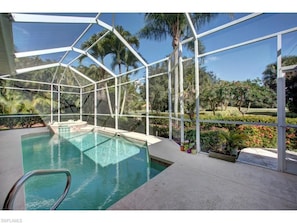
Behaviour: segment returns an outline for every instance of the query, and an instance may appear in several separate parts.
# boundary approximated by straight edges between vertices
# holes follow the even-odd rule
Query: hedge
[[[2,117],[0,115],[0,129],[3,130],[9,129],[24,128],[30,128],[35,126],[36,125],[41,126],[45,126],[45,121],[38,115],[29,115],[31,116],[23,115],[18,115],[18,117],[13,116],[11,117],[6,117],[8,116]]]
[[[202,122],[200,125],[201,133],[200,137],[201,141],[201,150],[207,152],[212,146],[219,146],[221,142],[219,142],[218,136],[221,130],[236,131],[236,132],[244,134],[245,136],[242,142],[243,147],[277,148],[277,131],[276,127],[260,125],[240,124],[211,123]],[[228,116],[224,117],[218,116],[203,115],[199,118],[206,120],[236,121],[241,122],[271,123],[277,123],[277,117],[265,116],[256,116],[251,115],[245,116]],[[293,150],[297,151],[297,128],[287,128],[286,133],[286,148],[289,150]],[[155,130],[157,127],[159,134],[159,136],[168,137],[168,125],[163,125],[166,123],[162,123],[162,125],[154,125]],[[286,122],[290,124],[297,124],[297,118],[286,118]],[[191,128],[185,128],[185,135],[187,135],[187,131],[192,131],[193,127]]]

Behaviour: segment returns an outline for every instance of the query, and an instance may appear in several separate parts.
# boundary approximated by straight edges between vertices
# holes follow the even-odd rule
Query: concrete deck
[[[210,158],[205,154],[200,154],[194,155],[179,151],[179,146],[173,141],[152,136],[147,136],[137,133],[131,133],[124,131],[117,131],[126,137],[130,137],[139,140],[147,140],[149,145],[149,151],[151,155],[160,159],[172,162],[174,163],[158,175],[110,207],[109,210],[297,210],[297,176],[292,174],[283,173],[267,168],[256,166],[241,162],[232,163],[221,160]],[[47,131],[46,127],[36,129],[16,130],[0,132],[0,154],[0,205],[3,205],[4,199],[13,183],[23,174],[22,165],[21,147],[20,140],[21,135],[31,132],[36,132]],[[113,129],[100,128],[101,131],[107,131],[111,133],[115,133]],[[20,206],[15,207],[21,209]]]
[[[21,143],[21,136],[26,134],[33,133],[38,133],[43,132],[49,130],[46,128],[34,128],[30,129],[18,129],[12,130],[0,131],[0,206],[2,210],[2,208],[6,197],[11,188],[14,184],[23,174],[23,165]],[[23,210],[25,206],[24,205],[24,195],[21,190],[18,194],[14,203],[14,208],[18,210]]]
[[[156,157],[173,162],[173,164],[147,183],[143,185],[119,201],[109,208],[111,210],[282,210],[297,209],[297,176],[286,173],[282,173],[272,169],[248,164],[250,161],[242,157],[237,163],[232,163],[221,160],[210,158],[205,154],[200,154],[194,155],[179,151],[179,146],[174,142],[167,139],[163,139],[150,136],[145,138],[149,141],[149,150],[150,154]],[[126,133],[126,135],[141,137],[139,134],[130,133]]]

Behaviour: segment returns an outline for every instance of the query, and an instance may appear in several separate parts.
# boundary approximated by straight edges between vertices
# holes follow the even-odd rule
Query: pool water
[[[64,200],[57,209],[64,210],[105,210],[117,201],[149,180],[167,167],[152,161],[149,156],[146,144],[133,143],[122,137],[116,136],[109,136],[94,132],[87,133],[69,133],[63,137],[49,133],[29,136],[22,138],[23,161],[24,173],[38,169],[53,169],[64,168],[70,170],[72,178],[70,190]],[[57,174],[53,175],[34,176],[28,180],[25,184],[26,210],[49,210],[52,205],[56,202],[64,190],[66,182],[66,178],[65,174]]]

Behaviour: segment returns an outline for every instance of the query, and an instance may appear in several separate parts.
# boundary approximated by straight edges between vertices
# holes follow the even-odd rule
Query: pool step
[[[86,132],[90,132],[94,130],[94,126],[92,125],[88,125],[85,127],[80,128],[81,131]]]

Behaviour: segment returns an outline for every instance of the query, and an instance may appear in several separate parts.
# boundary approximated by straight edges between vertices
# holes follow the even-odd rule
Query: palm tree
[[[114,35],[108,35],[107,38],[106,44],[110,50],[111,54],[113,55],[112,68],[114,71],[118,66],[118,71],[120,75],[122,72],[122,66],[125,66],[127,72],[129,69],[129,67],[136,68],[138,67],[137,61],[138,61],[136,57],[130,52],[122,42],[120,39],[119,39]],[[116,26],[115,28],[122,37],[133,47],[137,49],[139,48],[139,41],[137,37],[132,35],[129,31],[123,30],[125,29],[121,26]],[[121,89],[121,78],[119,78],[119,84],[118,101],[121,106],[120,114],[123,114],[126,97],[127,89],[125,89],[123,97],[123,99],[121,99],[122,92]],[[128,73],[125,78],[126,81],[128,78]]]
[[[145,25],[139,32],[139,36],[142,38],[152,39],[160,41],[167,38],[167,36],[172,37],[172,47],[175,54],[175,63],[178,63],[178,53],[179,55],[178,49],[180,41],[187,37],[190,32],[190,28],[189,28],[187,19],[185,15],[180,13],[145,13]],[[191,18],[196,29],[198,29],[202,25],[211,20],[216,14],[208,13],[191,13]],[[178,69],[176,65],[174,79],[175,77],[174,89],[175,87],[174,110],[175,115],[177,118],[178,108]],[[191,49],[190,45],[188,49]]]
[[[95,58],[100,59],[100,61],[103,65],[104,63],[104,57],[110,53],[110,48],[108,47],[106,47],[106,41],[107,41],[104,37],[105,34],[106,36],[108,31],[104,30],[104,31],[98,33],[91,36],[90,39],[82,43],[81,47],[82,49],[86,49],[90,48],[89,50],[88,52]],[[91,48],[90,47],[98,40],[101,38],[104,38],[99,41]],[[81,61],[87,56],[83,55],[85,56],[80,57],[80,61]]]
[[[112,57],[112,62],[111,66],[113,70],[118,69],[118,73],[121,74],[122,72],[122,66],[126,67],[126,71],[128,71],[130,67],[137,68],[138,66],[136,57],[131,53],[117,36],[111,32],[107,33],[104,31],[97,34],[93,35],[90,39],[83,43],[81,47],[85,49],[90,47],[96,41],[100,38],[104,36],[101,40],[96,43],[89,51],[91,55],[98,59],[104,64],[104,58],[111,53]],[[127,31],[121,26],[115,26],[115,28],[120,35],[133,47],[138,50],[139,45],[139,41],[137,37],[132,35],[129,31]],[[118,100],[120,105],[122,103],[121,109],[121,113],[123,113],[124,107],[126,91],[124,94],[124,97],[121,103],[121,84],[119,87],[119,93]],[[103,72],[103,79],[106,73],[107,72]],[[124,78],[128,79],[128,75]],[[81,60],[84,58],[82,56]],[[119,80],[121,81],[121,77]]]
[[[112,34],[111,34],[106,37],[107,39],[106,44],[107,46],[110,50],[110,52],[113,56],[113,61],[112,65],[114,70],[117,65],[118,67],[119,74],[123,73],[122,72],[122,65],[126,66],[127,69],[132,64],[128,64],[128,62],[131,62],[132,55],[133,55],[126,47],[122,42],[122,41]],[[121,26],[116,26],[115,28],[118,32],[130,45],[136,49],[140,48],[139,47],[139,41],[137,37],[132,35],[129,31],[123,30],[125,29]]]

